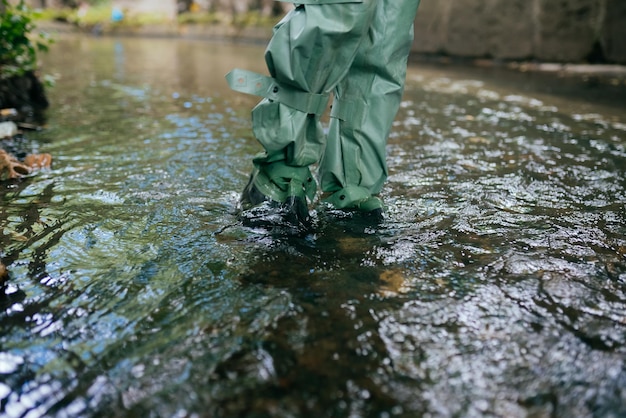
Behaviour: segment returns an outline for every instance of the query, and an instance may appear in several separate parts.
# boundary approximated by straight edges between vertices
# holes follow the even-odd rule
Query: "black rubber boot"
[[[239,218],[244,226],[256,228],[263,228],[283,231],[290,234],[298,234],[308,232],[312,227],[312,223],[305,194],[301,186],[290,187],[290,190],[295,190],[295,193],[289,194],[284,202],[278,202],[263,194],[255,184],[253,176],[251,176],[240,198],[241,210],[239,214]],[[295,195],[302,189],[302,196]]]
[[[261,204],[262,203],[271,200],[266,196],[255,186],[254,181],[254,176],[251,174],[247,184],[244,188],[241,195],[240,200],[241,207],[245,210]]]

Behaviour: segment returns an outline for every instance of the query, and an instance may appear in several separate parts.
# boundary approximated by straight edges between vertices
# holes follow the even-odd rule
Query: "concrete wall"
[[[504,59],[535,59],[543,61],[580,62],[589,59],[626,63],[626,0],[422,0],[416,21],[416,38],[413,50],[425,53],[441,53],[455,56],[478,57],[488,57]]]

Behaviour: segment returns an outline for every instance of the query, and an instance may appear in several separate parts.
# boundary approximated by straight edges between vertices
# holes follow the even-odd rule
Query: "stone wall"
[[[626,62],[626,1],[621,0],[422,0],[416,21],[416,38],[413,49],[418,52],[470,57],[488,57],[500,59],[534,59],[542,61],[576,62],[593,61]]]

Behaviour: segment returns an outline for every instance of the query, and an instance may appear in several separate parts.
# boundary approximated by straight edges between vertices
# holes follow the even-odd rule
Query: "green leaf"
[[[47,34],[40,32],[38,35],[34,33],[35,27],[33,20],[34,13],[22,0],[16,5],[9,4],[8,0],[0,0],[0,2],[4,7],[4,11],[0,19],[0,78],[4,78],[22,74],[27,71],[35,70],[37,60],[37,54],[39,51],[46,52],[51,41]],[[30,39],[35,37],[36,41]]]

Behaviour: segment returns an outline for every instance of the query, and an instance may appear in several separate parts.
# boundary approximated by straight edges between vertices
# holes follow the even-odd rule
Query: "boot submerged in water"
[[[309,211],[307,198],[312,199],[315,193],[315,183],[307,167],[290,167],[283,164],[272,164],[255,169],[243,191],[240,200],[241,209],[239,214],[239,218],[244,226],[271,229],[282,229],[294,234],[309,232],[312,227],[312,220]]]

